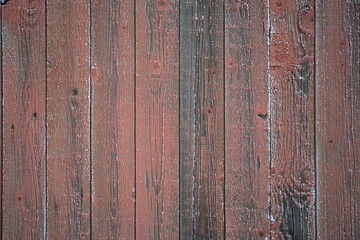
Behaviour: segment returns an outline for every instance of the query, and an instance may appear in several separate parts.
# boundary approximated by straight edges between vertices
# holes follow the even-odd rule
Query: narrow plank
[[[319,0],[317,4],[317,40],[316,44],[317,54],[317,67],[316,71],[317,87],[317,162],[318,166],[317,205],[318,211],[317,226],[319,239],[360,239],[360,180],[359,176],[360,170],[360,81],[359,49],[360,15],[360,1],[356,0],[333,0],[325,1]]]
[[[5,113],[3,117],[3,202],[2,235],[3,239],[44,239],[45,191],[45,107],[46,103],[45,42],[45,3],[39,0],[31,1],[20,0],[18,1],[11,1],[2,7],[2,25],[3,87],[3,109]]]
[[[226,0],[225,5],[225,117],[226,124],[225,143],[226,149],[225,156],[226,170],[225,174],[226,178],[225,190],[226,196],[226,239],[270,239],[270,224],[268,216],[269,206],[269,142],[268,138],[269,114],[269,107],[268,90],[269,86],[268,55],[268,6],[266,1],[240,1]]]
[[[92,196],[92,239],[134,239],[134,233],[135,208],[134,201],[134,157],[135,152],[134,145],[134,43],[134,2],[130,0],[119,0],[115,1],[109,0],[94,0],[91,5],[92,46],[91,59],[92,93]]]
[[[90,126],[89,81],[90,70],[89,61],[89,27],[90,15],[89,0],[72,1],[68,0],[53,0],[47,2],[47,66],[48,82],[47,127],[48,188],[48,238],[53,239],[89,239],[90,229]]]
[[[286,239],[315,239],[315,208],[314,204],[315,196],[314,137],[314,100],[314,31],[315,27],[314,0],[295,0],[285,1],[270,0],[270,66],[271,88],[271,187],[271,237]]]
[[[223,25],[223,1],[219,0],[207,1],[184,0],[180,2],[180,135],[180,239],[224,239],[224,95],[224,88],[223,61],[224,55],[223,36],[224,32]]]
[[[152,1],[136,0],[136,149],[136,238],[141,239],[177,239],[179,235],[179,115],[179,33],[179,2],[174,0],[156,0]]]
[[[2,20],[2,8],[0,8],[0,52],[0,62],[1,60],[0,67],[0,97],[1,101],[0,122],[0,144],[1,142],[0,151],[0,170],[1,168],[0,175],[0,180],[1,178],[0,185],[0,192],[1,190],[0,197],[0,206],[1,211],[0,212],[0,220],[1,218],[0,225],[0,235],[2,238],[2,231],[3,215],[2,211],[3,201],[2,202],[3,194],[3,144],[3,76],[2,72],[3,58],[2,34],[2,25],[3,27]]]

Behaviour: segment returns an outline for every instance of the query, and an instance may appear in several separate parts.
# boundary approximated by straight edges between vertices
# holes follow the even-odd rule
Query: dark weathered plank
[[[136,0],[136,149],[136,238],[141,239],[177,239],[179,235],[179,220],[178,216],[179,208],[179,169],[178,165],[179,147],[179,47],[178,39],[179,19],[178,0],[156,0],[152,1]]]
[[[0,180],[0,192],[1,190],[0,197],[0,210],[1,208],[0,215],[0,220],[1,218],[0,225],[0,235],[2,239],[2,226],[3,220],[2,216],[3,216],[2,212],[2,208],[3,184],[3,170],[2,172],[3,166],[3,76],[2,72],[3,58],[2,36],[2,8],[0,8],[0,50],[1,48],[0,57],[0,97],[1,101],[0,114],[0,144],[1,142],[0,149]]]
[[[271,238],[314,239],[315,235],[315,212],[314,201],[315,197],[314,138],[314,30],[314,0],[300,0],[282,1],[270,0],[270,66],[271,88],[271,187]]]
[[[47,2],[47,77],[48,94],[47,117],[47,125],[48,189],[48,235],[50,239],[89,239],[90,229],[90,129],[89,78],[90,73],[89,58],[89,49],[90,17],[89,0],[74,1],[70,0],[52,0]]]
[[[360,2],[356,0],[347,1],[343,0],[319,0],[317,4],[317,26],[316,30],[317,36],[316,48],[317,66],[316,76],[317,82],[317,103],[316,107],[317,113],[317,191],[317,206],[318,210],[317,225],[319,239],[360,239],[360,180],[359,176],[360,170],[360,102],[359,47],[360,17]]]
[[[265,239],[270,237],[268,213],[269,207],[269,143],[268,138],[269,112],[268,87],[269,89],[268,64],[268,7],[265,1],[238,1],[226,0],[225,5],[225,104],[226,137],[225,142],[226,150],[225,154],[226,172],[226,200],[225,204],[226,210],[226,239]]]
[[[45,2],[39,0],[31,1],[19,0],[10,2],[2,7],[2,20],[3,30],[2,34],[3,52],[3,85],[4,89],[3,104],[4,113],[3,132],[3,216],[2,235],[4,239],[44,239],[45,191],[45,107],[46,103],[45,64]]]
[[[115,1],[109,0],[96,0],[91,3],[92,49],[91,59],[92,99],[92,208],[92,239],[134,239],[134,234],[134,156],[135,152],[134,143],[134,12],[134,2],[130,0]]]
[[[223,59],[224,55],[223,36],[223,0],[205,1],[185,0],[180,2],[180,135],[180,239],[223,239],[224,235],[224,111],[224,90]]]

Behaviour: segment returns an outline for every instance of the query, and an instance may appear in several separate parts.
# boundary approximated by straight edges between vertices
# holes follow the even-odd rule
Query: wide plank
[[[96,0],[91,2],[91,68],[92,90],[92,154],[92,239],[134,239],[135,207],[134,202],[135,198],[134,165],[135,152],[134,137],[134,62],[134,2],[130,0]]]
[[[315,102],[314,87],[314,48],[315,38],[314,34],[315,24],[315,0],[292,0],[288,1],[270,0],[270,49],[271,107],[270,111],[271,131],[270,137],[271,143],[271,190],[271,210],[270,214],[271,222],[271,238],[290,239],[315,239],[315,153],[314,149],[315,129],[315,121],[314,106]]]
[[[359,52],[360,12],[360,0],[333,0],[323,1],[317,1],[316,54],[316,72],[317,86],[316,91],[317,99],[316,103],[317,141],[317,207],[318,211],[317,218],[318,239],[360,239],[360,126],[360,77]]]
[[[224,73],[224,45],[223,36],[224,32],[223,25],[223,0],[205,1],[185,0],[180,2],[180,239],[224,239],[224,233]]]
[[[30,1],[21,0],[8,2],[1,10],[2,14],[2,47],[3,105],[3,144],[2,148],[3,154],[3,172],[2,239],[45,239],[45,206],[46,201],[45,180],[45,137],[46,129],[45,125],[46,101],[46,80],[45,63],[46,59],[45,26],[45,2],[38,0]]]
[[[48,201],[47,232],[49,239],[90,239],[90,100],[89,96],[90,82],[89,44],[90,40],[90,6],[90,0],[82,0],[74,1],[68,0],[52,0],[47,2],[47,115],[47,165],[48,169],[47,180]]]
[[[154,0],[150,1],[136,0],[136,7],[136,239],[178,239],[179,235],[179,39],[179,0]]]
[[[268,6],[266,1],[241,1],[225,0],[225,7],[225,123],[226,127],[225,138],[226,153],[225,192],[226,200],[225,205],[226,239],[270,239],[270,234],[268,213],[269,209],[269,127],[269,103],[268,36],[269,32],[268,21]]]

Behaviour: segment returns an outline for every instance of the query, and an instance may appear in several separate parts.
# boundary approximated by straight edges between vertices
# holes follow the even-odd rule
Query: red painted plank
[[[318,211],[317,226],[319,239],[360,239],[360,180],[359,176],[360,170],[360,83],[359,46],[360,16],[360,2],[356,0],[330,0],[317,2],[317,40],[316,44],[317,54],[317,93],[317,166],[318,171],[317,202]]]
[[[134,239],[135,206],[134,202],[135,198],[134,185],[134,157],[135,152],[134,143],[134,12],[134,4],[133,0],[111,1],[96,0],[91,2],[92,50],[91,58],[92,98],[92,189],[92,239]]]
[[[90,70],[89,61],[89,42],[90,0],[73,1],[69,0],[53,0],[47,2],[47,75],[48,96],[47,115],[47,129],[48,185],[48,238],[53,239],[89,239],[90,229],[90,126],[89,81]]]
[[[4,111],[3,134],[3,215],[2,235],[4,239],[44,239],[45,191],[45,100],[46,94],[45,79],[45,6],[43,1],[20,1],[11,1],[2,8],[2,22],[3,30],[2,34],[3,52],[3,107]]]
[[[178,164],[179,148],[179,47],[178,39],[179,19],[179,2],[174,0],[160,0],[150,1],[136,0],[136,7],[136,238],[141,239],[177,239],[179,235],[179,220],[178,216],[179,208],[179,168]]]
[[[314,138],[315,134],[314,123],[314,33],[315,24],[314,19],[314,0],[298,0],[284,1],[270,0],[270,66],[271,88],[271,187],[271,238],[315,239],[315,181]]]
[[[223,61],[224,55],[223,36],[224,32],[223,25],[223,1],[200,1],[189,0],[180,2],[180,101],[180,209],[180,239],[224,239],[224,95],[224,86]]]
[[[226,150],[225,154],[226,171],[225,192],[226,200],[225,205],[226,209],[226,239],[270,239],[268,212],[269,208],[269,142],[268,138],[269,112],[268,87],[269,89],[268,64],[268,7],[266,1],[238,1],[226,0],[225,5],[225,104],[226,137],[225,142]]]

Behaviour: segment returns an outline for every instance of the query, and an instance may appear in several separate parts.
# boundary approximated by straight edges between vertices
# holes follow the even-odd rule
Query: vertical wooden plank
[[[47,59],[48,89],[47,121],[48,127],[47,135],[48,179],[48,238],[53,239],[89,239],[90,229],[90,125],[89,80],[90,71],[89,60],[89,23],[90,17],[89,0],[72,1],[68,0],[52,0],[47,2],[47,44],[48,48]]]
[[[3,226],[2,238],[7,239],[44,239],[45,189],[45,98],[46,94],[45,73],[45,6],[43,1],[30,1],[20,0],[7,3],[2,9],[2,18],[3,30],[2,34],[3,52],[3,69],[4,85],[3,107],[4,111],[3,134],[3,193]]]
[[[1,219],[0,224],[0,236],[2,237],[3,214],[2,208],[3,204],[2,197],[3,199],[3,74],[2,70],[3,60],[3,56],[2,35],[2,9],[0,9],[0,36],[1,34],[0,40],[0,44],[1,50],[0,57],[1,61],[0,66],[0,91],[1,101],[0,122],[0,132],[1,130],[0,137],[0,144],[1,142],[0,151],[0,169],[1,167],[0,176],[0,180],[1,178],[0,185],[0,192],[1,190],[0,199],[0,207],[1,205],[0,216]]]
[[[179,221],[178,217],[179,207],[179,168],[178,164],[179,148],[179,47],[178,39],[179,24],[179,2],[174,0],[154,0],[150,1],[136,0],[136,148],[136,238],[141,239],[177,239],[179,235]]]
[[[44,239],[45,179],[45,51],[45,43],[44,39],[45,33],[44,3],[40,1],[12,1],[2,8],[2,18],[3,30],[2,34],[3,50],[3,69],[4,85],[3,108],[5,112],[3,126],[3,174],[3,230],[2,235],[4,239],[23,239],[27,238]]]
[[[310,239],[315,239],[315,211],[314,202],[315,196],[314,137],[314,28],[314,0],[293,0],[289,1],[279,0],[270,0],[270,66],[271,88],[271,211],[271,238]]]
[[[268,57],[268,6],[266,1],[240,1],[226,0],[225,5],[225,96],[225,116],[226,126],[225,143],[226,149],[225,156],[226,170],[225,174],[226,178],[225,192],[226,196],[226,239],[270,239],[268,211],[269,207],[269,142],[268,138],[269,110],[268,90],[269,86]]]
[[[0,94],[1,98],[0,125],[0,144],[1,142],[0,151],[0,170],[1,168],[0,175],[0,210],[0,220],[1,218],[0,225],[0,235],[2,239],[3,211],[2,212],[3,200],[2,202],[3,195],[3,74],[2,70],[3,60],[3,56],[2,35],[2,25],[3,27],[2,20],[2,8],[0,8],[0,52],[0,62],[1,60],[0,67]]]
[[[224,99],[224,90],[223,59],[224,55],[223,38],[223,0],[203,1],[185,0],[180,2],[180,135],[180,239],[224,239],[224,233]]]
[[[360,0],[330,0],[326,1],[320,0],[317,3],[317,25],[316,29],[317,37],[316,47],[317,51],[316,73],[317,85],[317,162],[318,176],[317,195],[318,219],[317,217],[319,239],[360,239],[360,180],[359,176],[360,170],[360,102],[359,47],[360,17]]]
[[[92,183],[93,189],[92,196],[92,239],[134,239],[134,234],[134,156],[135,152],[134,145],[134,14],[134,2],[130,0],[119,0],[115,1],[109,0],[96,0],[91,3],[92,49],[91,59],[92,87]]]

